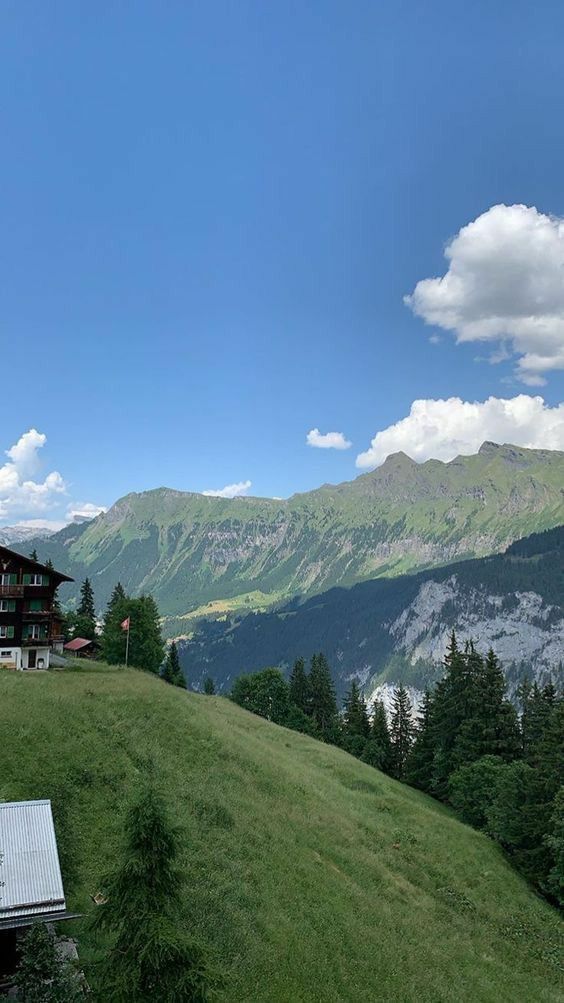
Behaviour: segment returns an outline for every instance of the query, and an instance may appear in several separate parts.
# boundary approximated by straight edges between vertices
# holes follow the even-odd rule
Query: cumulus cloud
[[[46,436],[34,429],[30,429],[11,447],[6,452],[9,461],[0,467],[0,518],[4,518],[12,512],[40,512],[49,509],[56,501],[58,497],[66,492],[66,484],[58,471],[52,471],[42,480],[34,480],[40,465],[38,453],[46,441]]]
[[[97,505],[90,502],[75,502],[68,506],[66,514],[67,518],[67,522],[71,522],[79,520],[90,520],[107,511],[106,507]]]
[[[316,448],[344,450],[348,449],[352,444],[344,435],[342,432],[330,432],[322,434],[318,428],[314,428],[307,433],[306,440],[308,445]]]
[[[542,385],[547,371],[564,368],[564,220],[541,213],[535,207],[495,205],[464,228],[446,245],[445,256],[450,265],[442,277],[428,278],[418,282],[412,294],[405,297],[406,304],[428,324],[455,332],[458,342],[487,342],[502,343],[502,355],[494,353],[490,361],[500,361],[508,347],[518,357],[517,376],[528,385]]]
[[[391,453],[402,451],[418,461],[434,458],[447,461],[458,455],[475,453],[485,440],[512,444],[530,448],[564,449],[564,403],[550,408],[541,397],[522,394],[510,399],[491,397],[483,402],[466,402],[457,397],[441,400],[414,400],[408,416],[378,432],[372,440],[370,448],[357,456],[356,465],[363,470],[377,467]]]
[[[210,489],[203,492],[205,496],[225,498],[233,498],[247,495],[253,483],[249,480],[228,485],[220,489]]]

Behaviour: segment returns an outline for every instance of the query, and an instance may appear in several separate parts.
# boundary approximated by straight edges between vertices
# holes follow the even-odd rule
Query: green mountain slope
[[[362,582],[350,589],[335,588],[303,601],[294,600],[271,611],[227,619],[223,622],[202,621],[189,640],[180,643],[181,660],[191,685],[201,689],[206,676],[211,675],[220,690],[229,690],[237,675],[275,665],[287,670],[299,655],[309,658],[322,649],[330,661],[339,696],[343,696],[354,676],[370,698],[378,687],[403,682],[419,690],[437,678],[451,633],[454,628],[461,642],[471,638],[483,652],[493,645],[505,669],[511,692],[525,673],[544,684],[550,679],[564,685],[564,525],[514,542],[505,553],[466,561],[414,574]]]
[[[89,912],[102,875],[112,864],[119,840],[121,807],[135,783],[147,773],[149,758],[185,833],[185,865],[190,880],[186,903],[188,923],[213,952],[225,980],[220,1000],[289,1003],[403,1001],[524,1003],[563,1000],[561,920],[510,867],[494,844],[455,820],[447,810],[336,749],[258,719],[225,700],[186,694],[140,672],[91,667],[36,675],[0,673],[0,792],[8,799],[51,797],[58,826],[70,908]],[[84,920],[75,926],[89,979],[95,984],[94,945]]]
[[[76,577],[91,576],[102,606],[118,578],[130,592],[152,591],[165,615],[179,615],[213,601],[254,608],[257,591],[261,593],[259,606],[298,594],[306,595],[382,575],[391,575],[499,550],[517,538],[564,522],[564,453],[484,444],[477,455],[457,458],[449,463],[432,460],[419,465],[401,453],[390,456],[380,468],[351,482],[319,489],[284,500],[241,498],[229,500],[163,489],[125,496],[98,519],[82,527],[73,526],[38,544],[38,553]]]

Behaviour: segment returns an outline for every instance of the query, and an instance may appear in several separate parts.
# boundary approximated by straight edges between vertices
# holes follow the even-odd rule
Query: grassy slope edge
[[[222,999],[233,1001],[476,1001],[562,1001],[562,922],[556,912],[533,894],[491,841],[458,822],[447,810],[338,750],[256,718],[226,700],[185,693],[137,671],[87,665],[75,671],[0,675],[0,798],[52,797],[59,825],[71,907],[86,912],[118,845],[121,807],[138,778],[147,772],[147,757],[155,756],[159,780],[186,835],[187,914],[200,938],[213,950],[225,979]],[[77,926],[82,958],[88,961],[94,949],[85,922]]]

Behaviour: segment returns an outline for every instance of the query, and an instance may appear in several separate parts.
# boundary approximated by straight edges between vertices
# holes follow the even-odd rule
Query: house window
[[[40,625],[34,624],[29,626],[28,637],[35,640],[39,639],[40,635]]]
[[[11,573],[2,573],[0,576],[0,585],[5,586],[16,584],[17,575]]]
[[[14,626],[6,626],[2,625],[0,628],[0,638],[10,638],[10,639],[14,637]]]
[[[12,656],[12,651],[10,650],[1,650],[0,653],[0,658],[11,658]]]
[[[15,599],[0,599],[0,613],[11,612],[15,611]]]
[[[41,586],[43,583],[43,576],[40,574],[30,574],[30,580],[29,584],[33,586]]]

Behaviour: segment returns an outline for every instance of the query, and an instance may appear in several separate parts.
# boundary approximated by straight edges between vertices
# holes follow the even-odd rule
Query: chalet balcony
[[[28,620],[32,620],[43,621],[47,618],[49,618],[52,614],[50,610],[26,610],[24,609],[21,614],[23,619]]]
[[[15,584],[11,585],[0,585],[0,598],[5,597],[22,597],[24,594],[24,586],[19,584]]]
[[[29,646],[42,647],[48,647],[56,643],[61,643],[64,639],[64,635],[56,635],[54,634],[47,637],[34,638],[23,636],[20,644],[25,647]]]

